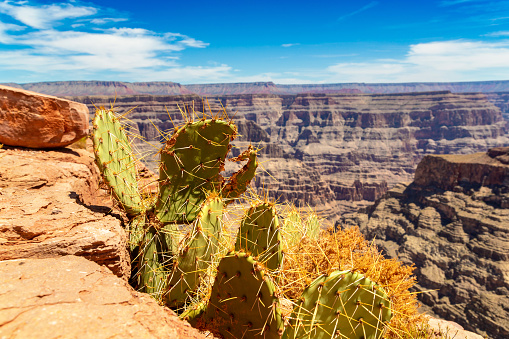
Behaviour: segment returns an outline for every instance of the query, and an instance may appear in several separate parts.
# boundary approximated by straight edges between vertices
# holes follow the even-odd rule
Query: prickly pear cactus
[[[165,304],[170,307],[178,307],[183,304],[190,294],[194,292],[198,287],[200,280],[205,274],[214,254],[218,252],[219,242],[222,226],[223,200],[216,194],[211,194],[205,202],[194,224],[190,233],[184,240],[184,245],[182,250],[177,259],[169,278],[169,291],[166,296]]]
[[[222,188],[222,194],[225,199],[227,203],[233,202],[235,198],[238,198],[241,194],[245,192],[250,182],[254,177],[257,166],[257,154],[255,150],[250,145],[246,151],[245,151],[237,157],[229,159],[231,161],[238,162],[248,160],[248,162],[244,165],[242,169],[235,173],[230,177],[228,181]]]
[[[164,237],[159,236],[160,232],[153,227],[149,227],[145,231],[139,248],[136,252],[135,265],[134,263],[135,270],[134,275],[137,280],[136,284],[140,290],[153,296],[160,300],[166,289],[167,279],[167,274],[166,269],[162,263],[164,264],[163,253],[167,251],[167,245]]]
[[[220,190],[223,179],[219,173],[224,167],[225,158],[229,150],[229,142],[236,137],[236,128],[233,123],[215,119],[207,119],[184,125],[169,139],[161,153],[159,188],[159,197],[156,204],[156,215],[161,222],[181,222],[188,223],[194,221],[198,214],[205,199],[207,191]]]
[[[348,271],[335,271],[328,275],[323,275],[312,282],[304,291],[298,303],[290,317],[290,323],[284,332],[283,339],[306,338],[318,339],[323,338],[375,339],[382,338],[385,328],[383,324],[391,319],[390,303],[384,291],[362,275]]]
[[[253,177],[257,166],[255,150],[251,147],[231,161],[246,161],[245,167],[225,180],[221,175],[226,157],[231,147],[230,142],[236,137],[237,129],[232,121],[215,118],[190,121],[176,130],[160,152],[161,156],[159,183],[159,191],[157,195],[145,197],[140,194],[137,183],[136,160],[132,152],[130,142],[119,120],[111,110],[100,109],[95,114],[93,136],[96,161],[102,174],[115,196],[130,217],[128,228],[133,271],[131,280],[138,290],[152,294],[160,302],[162,297],[170,307],[179,307],[195,294],[200,282],[200,277],[207,273],[213,257],[218,251],[218,242],[221,238],[222,216],[224,205],[231,202],[242,194]],[[191,233],[182,240],[179,224],[193,225]]]
[[[111,110],[100,109],[97,110],[93,120],[93,135],[94,150],[96,162],[105,181],[111,189],[115,197],[128,214],[133,216],[141,213],[144,209],[138,187],[136,175],[136,160],[133,154],[130,142],[119,120]]]
[[[271,270],[277,270],[281,265],[282,259],[281,240],[281,236],[278,217],[274,204],[264,202],[251,207],[246,213],[241,222],[235,246],[235,250],[242,250],[247,252],[254,256],[268,268]]]
[[[212,290],[210,299],[206,310],[198,322],[205,324],[207,329],[213,333],[221,335],[225,338],[235,339],[240,338],[256,338],[275,339],[280,338],[283,332],[283,324],[278,300],[274,286],[266,268],[251,256],[242,252],[232,252],[222,259],[217,269],[217,275]]]

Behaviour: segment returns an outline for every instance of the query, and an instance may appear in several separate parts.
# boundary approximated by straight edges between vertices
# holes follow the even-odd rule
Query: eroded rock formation
[[[109,194],[98,187],[99,175],[91,153],[81,149],[65,149],[49,151],[41,151],[17,149],[0,149],[0,260],[7,260],[25,258],[53,258],[65,255],[79,255],[106,266],[116,275],[126,280],[130,277],[130,259],[126,249],[127,240],[119,218],[104,214],[109,212],[112,206]]]
[[[257,184],[272,196],[291,201],[299,205],[319,206],[325,216],[334,216],[367,204],[382,196],[388,188],[402,181],[410,181],[420,159],[427,154],[456,153],[469,153],[486,150],[490,147],[509,145],[507,126],[499,109],[489,102],[483,94],[454,94],[447,92],[380,95],[322,94],[278,95],[233,95],[208,98],[207,111],[209,104],[213,112],[219,112],[222,106],[227,107],[228,115],[236,120],[241,136],[235,144],[242,147],[251,142],[261,148],[262,163]],[[117,110],[122,113],[134,108],[129,117],[136,131],[153,144],[154,140],[161,139],[160,131],[173,130],[173,123],[183,122],[177,104],[182,108],[194,106],[196,111],[202,111],[204,104],[199,96],[160,96],[136,95],[113,97],[72,97],[84,103],[108,106],[114,101]],[[154,152],[155,148],[140,141],[138,145],[142,151]],[[155,169],[156,163],[149,167]]]
[[[50,148],[67,146],[89,134],[89,112],[87,106],[79,103],[11,87],[0,86],[0,144],[37,148]]]
[[[0,295],[0,338],[7,338],[197,338],[205,338],[198,331],[185,322],[179,320],[174,312],[157,304],[150,296],[135,291],[123,280],[115,276],[107,269],[93,262],[77,256],[64,256],[59,258],[10,260],[0,262],[0,284],[2,288]]]
[[[420,293],[420,299],[431,311],[443,318],[455,321],[467,329],[494,338],[509,338],[509,151],[508,147],[493,149],[484,154],[426,156],[418,165],[414,181],[410,184],[399,184],[373,205],[362,211],[344,216],[337,226],[359,225],[366,237],[375,241],[389,256],[398,258],[407,263],[416,265],[417,289]]]

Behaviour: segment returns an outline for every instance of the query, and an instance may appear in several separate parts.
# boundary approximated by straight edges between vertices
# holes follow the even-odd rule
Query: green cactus
[[[384,291],[367,278],[360,274],[347,271],[335,271],[328,275],[321,276],[314,280],[304,291],[290,318],[290,324],[285,330],[283,339],[306,338],[325,338],[374,339],[381,338],[385,330],[384,323],[389,321],[391,317],[390,303]]]
[[[124,131],[124,128],[119,120],[111,110],[101,109],[97,110],[93,120],[93,140],[96,163],[100,170],[105,181],[111,189],[115,197],[120,203],[128,215],[134,216],[143,212],[144,208],[138,187],[136,175],[136,160],[133,154],[130,142]]]
[[[237,130],[233,122],[215,118],[189,122],[177,129],[161,151],[159,190],[157,197],[142,198],[136,180],[136,159],[132,153],[130,142],[119,120],[111,110],[100,109],[95,114],[93,127],[94,150],[97,164],[106,182],[131,219],[128,227],[130,248],[133,261],[134,276],[132,280],[140,291],[151,293],[159,300],[164,296],[170,306],[178,307],[198,289],[199,276],[206,272],[212,257],[218,250],[218,241],[221,237],[221,220],[223,205],[231,202],[246,190],[248,184],[254,176],[256,167],[256,152],[251,147],[233,161],[247,161],[246,165],[227,181],[219,174],[224,168],[224,161],[231,147],[230,143],[236,136]],[[182,243],[178,223],[193,224],[193,231]],[[207,196],[214,197],[207,201]],[[210,195],[214,191],[219,193]]]
[[[163,237],[160,236],[160,232],[153,227],[149,227],[145,232],[137,253],[138,255],[135,259],[135,265],[133,265],[137,271],[133,272],[140,290],[150,294],[160,300],[166,289],[167,279],[167,273],[163,263],[164,263],[163,254],[166,250],[167,246]]]
[[[205,202],[194,224],[190,233],[184,240],[184,246],[177,259],[169,278],[169,291],[165,297],[166,301],[165,304],[170,307],[177,307],[183,304],[188,297],[188,293],[191,293],[197,289],[200,281],[200,277],[204,276],[211,262],[213,254],[218,252],[218,244],[222,226],[223,200],[216,194],[211,194]]]
[[[206,191],[220,190],[223,179],[219,172],[224,169],[224,162],[229,149],[229,142],[236,137],[236,128],[233,123],[215,119],[208,119],[192,123],[189,123],[177,130],[175,134],[169,139],[161,153],[159,188],[159,196],[155,208],[158,219],[162,222],[179,222],[190,223],[196,218],[206,197]]]
[[[242,153],[238,157],[229,159],[231,161],[235,161],[235,162],[247,160],[249,161],[244,165],[242,169],[235,173],[230,177],[228,181],[222,188],[222,194],[225,198],[227,203],[233,202],[235,198],[238,198],[241,194],[245,192],[250,182],[254,177],[257,166],[257,154],[255,150],[254,151],[251,145],[250,145],[247,150]]]
[[[129,244],[129,248],[132,253],[135,249],[139,247],[143,240],[145,231],[146,219],[146,214],[140,214],[133,218],[128,225]]]
[[[217,269],[217,275],[212,290],[210,299],[207,307],[199,322],[206,325],[208,330],[225,338],[280,338],[283,332],[283,325],[279,303],[275,288],[266,268],[251,256],[242,252],[231,252],[221,260]]]
[[[281,236],[278,216],[274,205],[269,203],[261,203],[251,207],[246,213],[241,222],[235,246],[236,251],[242,250],[247,252],[254,256],[270,270],[278,270],[281,265],[282,259],[281,240]]]

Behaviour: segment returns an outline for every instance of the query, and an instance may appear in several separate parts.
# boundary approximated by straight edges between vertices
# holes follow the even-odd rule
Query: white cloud
[[[222,64],[211,67],[183,66],[179,63],[179,52],[189,48],[206,48],[209,44],[179,33],[157,33],[143,28],[117,27],[105,29],[95,25],[125,21],[125,18],[92,18],[99,11],[95,8],[75,6],[71,4],[58,4],[39,6],[32,6],[25,2],[16,2],[2,1],[0,5],[0,12],[30,27],[0,22],[0,43],[11,49],[0,52],[0,74],[7,71],[30,72],[53,80],[55,75],[64,72],[71,72],[74,79],[85,79],[94,74],[106,74],[130,80],[134,79],[178,81],[188,79],[220,79],[230,72],[231,68]],[[56,25],[61,19],[81,17],[81,22],[74,22],[70,25]],[[0,79],[0,81],[13,81],[9,79]],[[85,20],[91,24],[82,25]]]
[[[505,41],[493,43],[481,41],[468,41],[456,40],[454,41],[434,42],[411,45],[407,55],[400,60],[375,60],[371,62],[355,63],[341,63],[333,65],[327,68],[329,82],[416,82],[490,80],[505,79],[509,78],[509,41]]]
[[[117,22],[121,22],[129,20],[126,18],[96,18],[89,21],[93,24],[97,24],[100,25],[112,22],[114,23]]]
[[[509,31],[496,31],[498,32],[494,32],[486,34],[483,36],[494,37],[499,37],[508,36],[509,38]]]
[[[286,44],[282,44],[281,46],[286,48],[294,46],[300,45],[300,43],[288,43]]]
[[[21,31],[25,29],[25,27],[23,26],[12,24],[4,23],[0,21],[0,43],[7,43],[11,40],[10,36],[9,31],[13,32],[17,31]]]
[[[90,16],[96,13],[97,9],[92,7],[76,6],[66,3],[37,6],[33,6],[27,5],[25,1],[15,2],[14,6],[11,1],[4,1],[0,3],[0,12],[8,15],[28,26],[38,29],[50,28],[60,20],[67,19]]]

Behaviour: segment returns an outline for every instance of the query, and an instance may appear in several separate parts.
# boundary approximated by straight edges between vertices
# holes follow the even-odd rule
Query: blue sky
[[[509,1],[459,0],[415,1],[378,0],[340,1],[288,1],[216,0],[187,2],[114,0],[106,1],[0,1],[0,82],[28,82],[74,80],[167,81],[185,84],[199,83],[270,81],[283,84],[300,83],[472,81],[491,80],[509,80]]]

